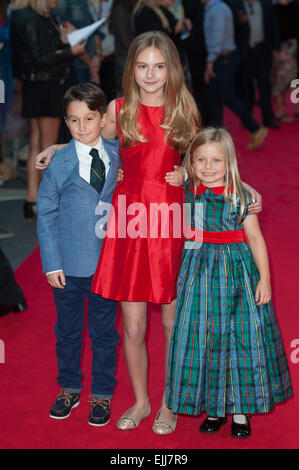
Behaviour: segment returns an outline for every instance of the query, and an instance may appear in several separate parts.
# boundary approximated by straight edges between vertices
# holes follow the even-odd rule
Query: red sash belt
[[[227,231],[215,232],[198,230],[198,229],[189,228],[189,233],[187,237],[188,239],[193,240],[209,243],[217,243],[221,244],[232,243],[247,242],[246,234],[243,230]]]

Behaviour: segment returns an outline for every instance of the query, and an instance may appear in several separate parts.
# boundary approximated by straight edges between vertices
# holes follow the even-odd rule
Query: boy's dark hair
[[[107,106],[107,100],[105,95],[103,91],[96,84],[92,83],[80,83],[69,88],[65,94],[63,100],[63,115],[67,118],[67,111],[69,104],[75,101],[80,101],[85,102],[89,109],[93,111],[99,111],[102,116],[106,112]]]

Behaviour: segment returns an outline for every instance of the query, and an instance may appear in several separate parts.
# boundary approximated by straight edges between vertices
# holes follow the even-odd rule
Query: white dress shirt
[[[80,177],[84,179],[88,183],[90,183],[90,174],[92,159],[90,152],[92,148],[96,148],[98,150],[100,158],[103,160],[105,166],[106,174],[106,178],[110,168],[110,161],[106,151],[103,145],[101,137],[100,136],[98,143],[93,147],[88,146],[74,139],[76,151],[78,157],[79,163],[79,173]],[[46,273],[46,275],[56,272],[60,272],[63,270],[57,270],[51,271]]]
[[[92,159],[90,152],[92,148],[96,148],[98,150],[100,158],[103,160],[105,166],[106,174],[106,178],[110,168],[110,161],[106,151],[103,145],[101,137],[100,136],[98,143],[93,147],[88,146],[76,140],[75,141],[75,147],[79,162],[79,173],[81,178],[90,183],[90,174]]]

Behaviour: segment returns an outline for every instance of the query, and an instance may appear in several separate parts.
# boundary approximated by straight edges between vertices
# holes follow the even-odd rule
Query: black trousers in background
[[[108,103],[114,99],[115,99],[116,95],[115,72],[115,63],[114,54],[111,54],[104,59],[101,65],[100,72],[100,87],[104,92],[107,98]]]
[[[226,56],[219,56],[214,63],[213,69],[216,77],[211,79],[208,88],[209,112],[208,125],[216,127],[223,127],[223,105],[227,106],[232,111],[239,117],[250,133],[256,132],[261,127],[253,117],[246,104],[236,96],[235,89],[235,84],[236,74],[239,62],[238,52],[235,51]]]
[[[0,315],[6,313],[12,312],[18,304],[22,304],[26,305],[25,299],[22,290],[15,280],[13,270],[8,260],[0,247]]]
[[[204,76],[206,64],[206,55],[200,55],[187,48],[188,63],[192,82],[192,93],[198,108],[200,112],[202,125],[206,126],[208,122],[208,107],[207,90],[207,86],[204,80]]]
[[[271,70],[272,64],[272,52],[263,43],[253,48],[246,48],[246,50],[240,50],[240,63],[236,79],[236,88],[237,96],[246,103],[250,111],[252,111],[255,100],[255,83],[258,90],[258,100],[261,110],[263,122],[265,126],[272,124],[275,119],[272,104]]]

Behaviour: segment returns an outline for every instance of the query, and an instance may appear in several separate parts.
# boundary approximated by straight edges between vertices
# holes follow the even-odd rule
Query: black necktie
[[[90,152],[90,154],[92,157],[92,161],[90,175],[90,184],[99,192],[97,193],[101,193],[102,190],[105,182],[105,166],[103,161],[100,157],[97,149],[96,148],[92,148]]]

